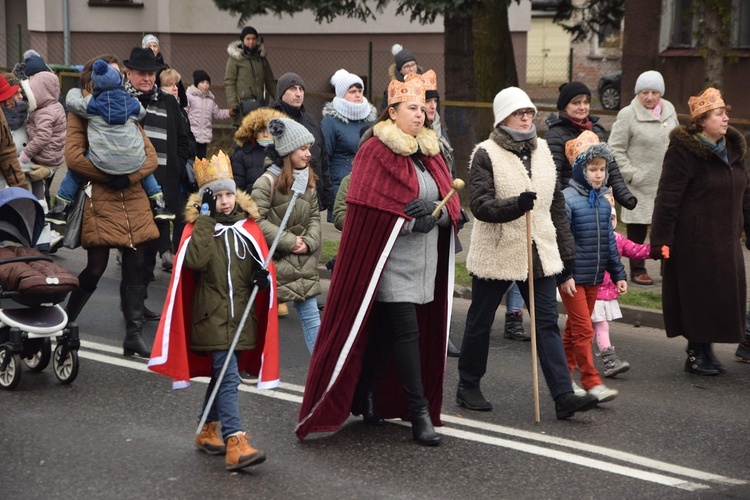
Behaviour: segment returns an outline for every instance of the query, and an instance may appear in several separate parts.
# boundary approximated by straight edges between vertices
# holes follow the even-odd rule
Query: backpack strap
[[[261,175],[269,180],[270,184],[270,186],[269,205],[272,206],[273,198],[275,190],[275,180],[274,176],[267,172]]]

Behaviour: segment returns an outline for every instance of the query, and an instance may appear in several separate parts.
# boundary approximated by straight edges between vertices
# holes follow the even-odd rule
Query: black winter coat
[[[332,207],[334,202],[333,195],[333,190],[330,176],[328,155],[326,145],[319,123],[313,116],[305,111],[304,104],[299,108],[295,108],[290,106],[281,100],[278,100],[270,106],[273,109],[283,112],[302,125],[313,135],[315,142],[311,149],[311,156],[310,163],[317,178],[316,188],[318,195],[318,202],[320,211],[325,211],[328,207]]]
[[[544,135],[558,170],[558,177],[563,189],[567,187],[572,176],[572,167],[565,154],[565,146],[568,141],[577,138],[582,131],[568,118],[561,114],[551,114],[545,122],[549,130]],[[614,197],[618,203],[627,209],[631,209],[636,206],[637,200],[629,190],[622,176],[614,158],[607,167],[608,175],[608,186],[612,189]],[[593,124],[592,130],[599,138],[602,143],[607,141],[607,131],[598,123],[599,117],[590,114],[589,118]]]
[[[255,182],[266,171],[266,156],[264,147],[246,140],[242,147],[236,147],[231,158],[231,162],[234,179],[238,189],[251,193]]]

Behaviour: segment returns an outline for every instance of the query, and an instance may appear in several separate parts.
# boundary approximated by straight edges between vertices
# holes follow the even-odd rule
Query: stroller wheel
[[[57,344],[54,353],[52,361],[54,374],[62,384],[69,384],[73,382],[77,376],[79,365],[78,355],[76,350],[72,350],[64,344]]]
[[[0,367],[7,362],[5,369],[0,369],[0,386],[8,390],[14,389],[20,381],[21,377],[21,363],[20,356],[7,347],[0,347]]]
[[[43,343],[39,350],[35,354],[28,358],[22,359],[30,371],[37,372],[41,372],[49,365],[51,358],[51,341],[48,337]]]

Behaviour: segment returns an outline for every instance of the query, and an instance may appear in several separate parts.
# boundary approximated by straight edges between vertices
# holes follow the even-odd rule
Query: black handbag
[[[63,245],[65,248],[74,249],[81,246],[81,236],[83,213],[85,205],[87,184],[79,189],[71,205],[66,224],[63,236]]]
[[[266,106],[264,99],[251,98],[253,99],[242,99],[240,102],[240,110],[243,116],[257,109]]]

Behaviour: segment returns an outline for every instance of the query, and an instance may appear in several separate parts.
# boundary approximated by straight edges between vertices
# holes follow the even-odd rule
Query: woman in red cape
[[[302,440],[311,432],[325,432],[338,430],[351,413],[363,415],[365,423],[376,425],[389,418],[411,419],[413,436],[420,445],[436,445],[441,440],[432,427],[440,424],[443,381],[454,278],[454,236],[460,210],[458,198],[453,196],[436,217],[430,214],[451,189],[452,178],[441,156],[437,136],[425,126],[424,87],[420,78],[402,83],[394,80],[389,87],[389,106],[372,129],[373,136],[365,141],[355,157],[347,199],[347,210],[339,251],[322,321],[310,366],[296,434]]]

